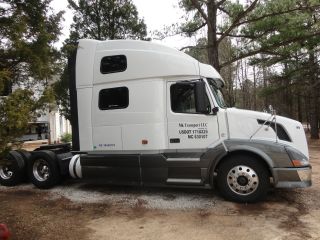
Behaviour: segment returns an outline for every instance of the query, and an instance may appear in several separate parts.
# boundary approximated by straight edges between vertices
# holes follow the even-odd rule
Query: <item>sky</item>
[[[184,12],[178,7],[178,0],[133,0],[133,2],[136,6],[139,13],[139,17],[144,19],[147,26],[148,34],[156,30],[161,30],[165,25],[169,26],[176,23],[180,22],[182,17],[184,16]],[[70,24],[72,23],[72,12],[67,7],[67,0],[53,0],[51,5],[56,12],[63,10],[65,11],[64,18],[65,19],[62,23],[63,29],[63,34],[56,46],[61,47],[63,40],[68,37]],[[195,37],[191,38],[180,36],[174,36],[163,39],[162,41],[156,40],[152,40],[161,43],[168,46],[179,49],[185,46],[194,45],[196,41]]]

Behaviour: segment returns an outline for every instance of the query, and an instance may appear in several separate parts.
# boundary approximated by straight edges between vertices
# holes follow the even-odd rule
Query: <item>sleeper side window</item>
[[[173,112],[180,113],[184,113],[199,114],[201,113],[196,111],[196,104],[195,100],[196,96],[195,89],[195,83],[178,83],[171,85],[170,89],[171,103],[171,108]],[[210,103],[208,97],[207,100],[207,106],[210,107]]]
[[[104,89],[100,90],[99,95],[99,109],[101,110],[105,110],[120,109],[127,108],[129,104],[129,91],[127,87],[118,87],[116,88],[112,88]]]
[[[121,72],[125,71],[127,68],[127,59],[125,55],[115,55],[113,56],[106,56],[102,58],[100,65],[100,72],[103,74],[108,74],[112,73]]]

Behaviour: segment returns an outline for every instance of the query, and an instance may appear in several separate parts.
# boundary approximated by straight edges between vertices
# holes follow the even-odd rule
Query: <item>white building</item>
[[[71,127],[70,123],[64,116],[60,114],[58,107],[53,108],[55,109],[50,111],[48,110],[34,121],[29,123],[29,127],[25,135],[18,139],[24,141],[45,140],[49,143],[57,143],[61,141],[61,136],[66,133],[71,133]],[[35,91],[35,96],[40,96],[43,90],[43,87],[37,84],[32,86],[34,93]],[[12,87],[12,91],[18,88],[22,88],[26,86],[18,86],[16,85]],[[50,82],[51,83],[55,82],[59,78],[54,76]],[[4,97],[6,96],[1,96]]]
[[[48,120],[50,133],[50,143],[55,143],[60,142],[61,136],[66,133],[71,133],[71,128],[72,130],[70,123],[65,117],[60,114],[59,110],[55,110],[50,112],[46,115],[46,116]]]

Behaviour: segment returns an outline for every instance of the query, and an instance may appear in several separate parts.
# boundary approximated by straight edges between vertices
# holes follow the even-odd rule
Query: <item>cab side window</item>
[[[171,108],[173,112],[180,113],[185,113],[198,114],[200,113],[196,111],[196,104],[195,100],[196,96],[195,91],[195,83],[178,83],[171,85],[170,90],[171,104]],[[207,106],[210,107],[209,99],[207,97]]]
[[[116,55],[112,56],[106,56],[101,59],[100,68],[100,72],[103,74],[107,74],[121,72],[125,71],[127,68],[127,59],[125,55]]]
[[[120,109],[127,108],[129,104],[129,91],[127,87],[119,87],[115,88],[111,88],[105,89],[100,90],[99,95],[99,109],[102,110]]]

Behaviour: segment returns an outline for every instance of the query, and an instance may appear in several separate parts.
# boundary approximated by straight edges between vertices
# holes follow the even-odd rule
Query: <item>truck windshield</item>
[[[208,78],[207,80],[211,89],[212,92],[216,100],[218,105],[220,106],[218,107],[226,108],[227,106],[224,100],[223,95],[221,91],[217,85],[216,81],[213,79]]]

